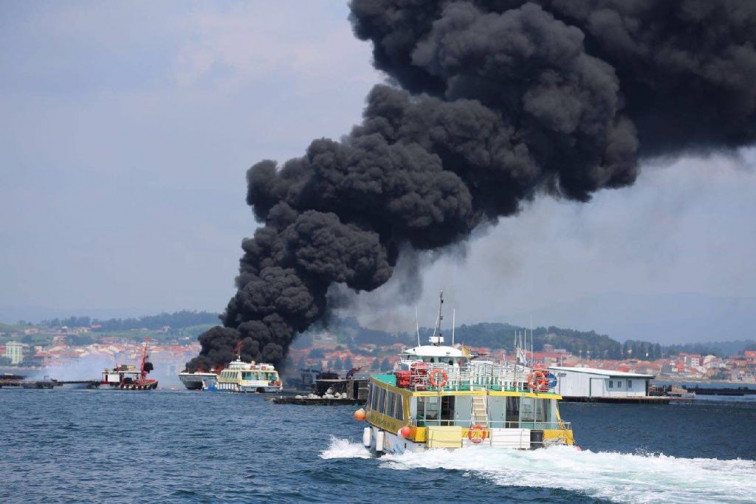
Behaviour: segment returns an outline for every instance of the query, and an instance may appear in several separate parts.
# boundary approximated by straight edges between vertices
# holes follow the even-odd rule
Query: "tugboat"
[[[373,375],[370,380],[366,408],[355,412],[355,420],[366,420],[369,425],[363,432],[363,445],[377,453],[391,453],[418,452],[434,448],[452,449],[478,445],[518,449],[530,449],[559,445],[574,445],[572,426],[561,419],[557,404],[561,397],[551,391],[556,384],[556,378],[545,369],[527,365],[524,351],[517,349],[517,360],[497,362],[478,358],[465,349],[445,345],[441,329],[443,297],[442,291],[436,327],[428,345],[420,345],[418,329],[418,346],[402,351],[393,373]]]
[[[147,374],[154,369],[152,363],[147,361],[148,356],[147,351],[148,351],[149,337],[145,342],[139,369],[132,365],[117,365],[113,370],[105,369],[102,373],[102,378],[99,384],[102,387],[107,387],[115,389],[132,390],[153,390],[157,388],[158,384],[158,380],[146,378]]]

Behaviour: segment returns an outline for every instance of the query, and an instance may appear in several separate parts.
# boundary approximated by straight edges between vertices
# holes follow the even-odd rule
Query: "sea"
[[[477,446],[454,451],[434,450],[418,454],[374,457],[360,444],[363,424],[352,419],[356,406],[307,406],[275,404],[258,395],[171,390],[136,392],[109,390],[40,390],[0,389],[0,503],[173,503],[402,502],[633,503],[756,503],[756,396],[716,398],[667,405],[562,403],[561,416],[572,423],[578,447],[557,447],[528,452]]]

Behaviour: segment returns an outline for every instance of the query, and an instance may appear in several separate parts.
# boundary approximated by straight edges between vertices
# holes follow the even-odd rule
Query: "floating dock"
[[[367,388],[368,380],[363,378],[348,378],[344,379],[336,378],[334,379],[318,379],[315,381],[314,392],[306,392],[296,395],[282,395],[271,397],[266,399],[278,404],[318,405],[322,406],[339,405],[353,405],[364,404],[367,399]]]
[[[265,398],[277,404],[314,405],[321,406],[346,405],[357,405],[365,403],[356,399],[344,398],[309,397],[307,396],[276,396],[269,398]]]
[[[35,380],[12,379],[4,378],[0,378],[0,388],[12,388],[35,389],[50,389],[59,387],[72,388],[99,388],[100,382],[95,380],[73,381],[61,381],[53,379]]]
[[[33,381],[10,379],[0,379],[0,388],[13,388],[36,389],[51,389],[55,386],[55,382],[52,380],[47,380]]]
[[[694,398],[690,397],[653,396],[640,396],[618,397],[598,397],[600,396],[586,397],[577,396],[575,397],[563,396],[561,401],[568,402],[580,402],[601,403],[624,404],[668,404],[671,402],[692,402]]]

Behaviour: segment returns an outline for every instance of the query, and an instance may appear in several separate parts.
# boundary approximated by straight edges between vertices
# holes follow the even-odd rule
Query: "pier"
[[[691,397],[650,396],[637,396],[617,397],[595,396],[590,397],[584,396],[563,396],[562,399],[565,402],[578,402],[601,403],[626,404],[668,404],[671,402],[691,402],[695,399]]]
[[[0,378],[0,388],[12,388],[35,389],[51,389],[57,387],[80,388],[99,388],[100,382],[96,380],[84,380],[62,381],[53,379],[33,380],[24,380],[23,377],[19,378],[6,378]]]

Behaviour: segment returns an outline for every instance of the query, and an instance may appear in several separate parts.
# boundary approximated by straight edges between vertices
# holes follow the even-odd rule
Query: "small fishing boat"
[[[559,445],[574,445],[572,426],[561,419],[557,403],[562,397],[552,392],[557,380],[547,369],[525,364],[525,352],[518,350],[517,360],[498,362],[477,357],[465,349],[445,345],[440,328],[442,317],[440,305],[436,326],[428,345],[420,345],[418,332],[418,346],[402,351],[393,373],[373,375],[370,380],[366,409],[355,412],[355,420],[366,420],[369,425],[363,430],[363,444],[374,452],[398,454],[436,448],[452,449],[478,445],[518,449],[530,449]]]

